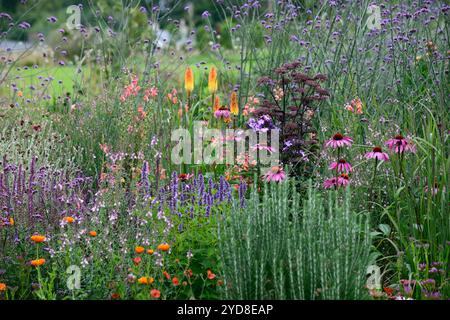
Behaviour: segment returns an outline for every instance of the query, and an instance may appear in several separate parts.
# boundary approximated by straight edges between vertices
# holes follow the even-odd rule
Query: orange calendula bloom
[[[217,96],[215,96],[213,110],[213,112],[217,112],[215,111],[219,110],[220,106],[220,98]]]
[[[151,297],[152,297],[156,299],[160,297],[160,293],[161,294],[159,290],[155,289],[153,289],[153,291],[152,289],[150,293]]]
[[[29,263],[31,263],[31,265],[37,267],[35,266],[40,266],[44,264],[45,264],[46,260],[42,258],[40,259],[33,260]]]
[[[170,245],[166,243],[164,243],[157,246],[158,250],[163,251],[168,251],[170,249]]]
[[[239,114],[238,99],[237,94],[234,90],[231,95],[230,112],[235,115],[237,115]]]
[[[5,291],[6,291],[7,287],[8,286],[4,283],[0,283],[0,292]]]
[[[91,237],[96,237],[97,236],[97,232],[95,231],[90,231],[89,234]]]
[[[217,72],[215,67],[212,67],[210,70],[208,81],[208,89],[211,94],[215,93],[217,91],[218,87]]]
[[[152,249],[148,249],[147,252],[147,254],[152,255],[154,254],[154,250]]]
[[[188,95],[190,95],[194,88],[194,77],[192,69],[189,67],[188,67],[185,72],[185,89]]]
[[[69,224],[71,224],[76,221],[75,220],[73,217],[67,216],[63,218],[63,221]]]
[[[35,242],[36,243],[41,243],[45,241],[46,239],[46,237],[41,235],[34,235],[30,237],[31,241]]]
[[[135,252],[139,254],[143,253],[145,250],[145,248],[141,246],[137,246],[136,248],[135,246]]]
[[[138,279],[138,283],[141,284],[149,285],[153,283],[154,282],[154,278],[152,277],[142,277]]]

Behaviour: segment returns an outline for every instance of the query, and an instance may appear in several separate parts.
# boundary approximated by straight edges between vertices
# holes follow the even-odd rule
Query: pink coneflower
[[[272,181],[276,182],[280,182],[286,179],[286,175],[282,167],[278,166],[274,166],[263,176],[265,177],[263,177],[266,182],[272,182]]]
[[[380,161],[389,161],[389,157],[387,153],[383,152],[381,147],[377,146],[378,147],[374,147],[372,151],[365,154],[366,159],[376,159]]]
[[[352,167],[350,163],[348,163],[345,159],[341,159],[336,162],[331,163],[329,167],[330,170],[335,170],[337,167],[337,171],[340,172],[344,172],[348,173],[352,171]]]
[[[337,184],[337,179],[338,178],[334,177],[330,179],[326,179],[323,183],[323,187],[326,189],[328,189],[336,186]]]
[[[414,153],[417,151],[416,150],[415,146],[411,144],[408,140],[401,135],[396,135],[393,139],[389,139],[385,144],[387,145],[390,150],[392,150],[397,153],[410,152]]]
[[[327,147],[338,148],[346,146],[351,146],[353,141],[353,139],[347,136],[343,136],[342,134],[338,133],[337,133],[331,138],[333,139],[328,140],[325,145]]]
[[[340,186],[347,186],[349,183],[349,176],[347,174],[343,173],[337,178],[337,185]]]
[[[214,112],[214,117],[218,119],[222,118],[223,119],[228,119],[230,117],[230,113],[229,109],[223,106],[218,109],[218,110]]]

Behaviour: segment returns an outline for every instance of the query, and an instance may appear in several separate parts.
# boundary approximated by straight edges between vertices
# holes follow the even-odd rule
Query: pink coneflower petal
[[[365,154],[365,158],[368,159],[376,159],[380,161],[389,161],[389,157],[388,154],[382,151],[381,147],[374,147],[372,151]]]
[[[387,140],[385,143],[388,147],[389,149],[394,151],[396,153],[401,153],[408,152],[415,153],[416,149],[414,145],[409,142],[408,140],[401,135],[397,135],[392,139]]]
[[[286,179],[286,175],[282,167],[278,166],[274,166],[264,175],[263,179],[267,182],[280,182]]]
[[[353,141],[353,139],[347,136],[343,136],[342,134],[338,133],[336,133],[332,138],[325,143],[326,148],[327,147],[336,148],[340,148],[346,146],[351,146]]]

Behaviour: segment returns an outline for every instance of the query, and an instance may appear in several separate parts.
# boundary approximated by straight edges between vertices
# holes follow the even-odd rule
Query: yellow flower
[[[237,94],[234,90],[231,95],[230,112],[235,115],[238,115],[239,111]]]
[[[218,87],[217,72],[215,67],[212,67],[209,74],[208,83],[208,89],[211,94],[215,93],[217,91]]]
[[[194,77],[192,69],[189,67],[188,67],[185,72],[185,89],[188,95],[190,95],[194,88]]]
[[[41,235],[34,235],[30,237],[31,241],[35,242],[36,243],[41,243],[45,241],[46,239],[46,237]]]

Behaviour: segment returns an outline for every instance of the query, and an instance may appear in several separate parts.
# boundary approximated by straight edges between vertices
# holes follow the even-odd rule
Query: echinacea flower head
[[[327,179],[323,182],[323,186],[326,190],[327,189],[337,186],[337,179],[336,177],[332,177],[334,178]]]
[[[194,88],[194,77],[192,69],[189,67],[188,67],[185,72],[185,89],[188,95],[190,95],[192,92]]]
[[[414,145],[412,144],[405,138],[401,135],[396,135],[393,139],[389,139],[385,144],[387,145],[389,149],[394,151],[396,153],[401,153],[408,152],[415,153],[416,149]]]
[[[31,265],[36,267],[39,266],[43,266],[41,265],[45,264],[46,260],[42,258],[40,259],[32,260],[30,263]]]
[[[136,246],[135,248],[135,252],[138,254],[140,254],[144,252],[145,250],[145,248],[141,246]]]
[[[45,241],[46,239],[46,237],[41,235],[34,235],[30,237],[31,241],[35,242],[36,243],[41,243]]]
[[[218,88],[217,71],[215,67],[211,67],[209,74],[208,81],[208,89],[211,94],[215,93],[216,92]]]
[[[214,117],[218,119],[222,119],[225,120],[230,118],[230,111],[227,107],[223,106],[218,109],[218,110],[214,112]]]
[[[347,186],[349,183],[349,178],[348,174],[344,173],[343,172],[340,176],[327,179],[323,182],[323,186],[325,189],[329,189],[334,187]]]
[[[352,167],[350,163],[349,163],[344,159],[339,159],[339,160],[330,164],[329,169],[332,170],[336,170],[341,173],[342,172],[349,173],[352,171]]]
[[[158,245],[157,249],[161,251],[165,251],[164,252],[169,250],[170,249],[170,245],[166,243],[161,243],[163,244]]]
[[[267,182],[280,182],[286,179],[286,175],[282,167],[280,166],[273,166],[263,177],[263,179]]]
[[[387,153],[383,152],[381,147],[377,146],[376,146],[369,152],[365,154],[366,159],[376,159],[380,161],[389,161],[389,157]]]
[[[230,103],[230,110],[233,115],[237,115],[239,114],[238,99],[237,94],[234,90],[231,94],[231,99],[230,97],[231,102]]]
[[[156,299],[160,297],[161,294],[159,290],[155,289],[154,289],[150,291],[150,295],[151,297]]]
[[[337,185],[340,186],[346,186],[348,185],[350,181],[349,182],[349,178],[348,174],[344,173],[342,173],[337,179]]]
[[[352,145],[353,139],[347,136],[343,136],[342,134],[338,133],[336,133],[331,139],[326,142],[325,146],[337,149],[335,148],[340,148],[345,146],[349,146],[350,147]]]

